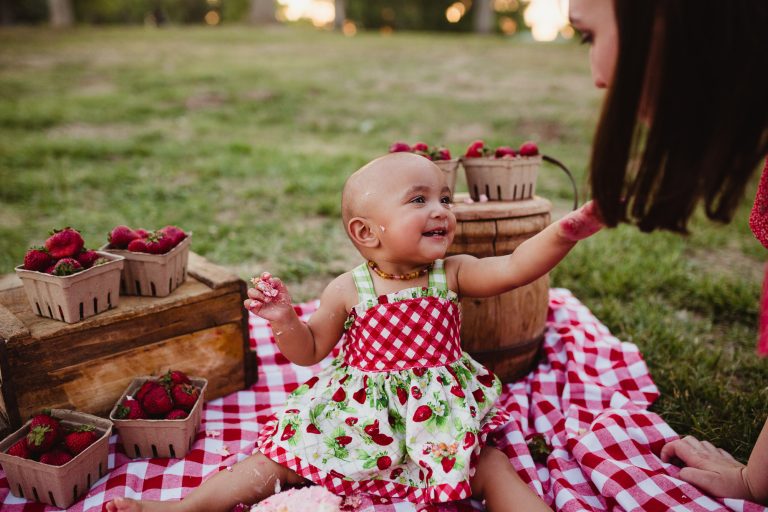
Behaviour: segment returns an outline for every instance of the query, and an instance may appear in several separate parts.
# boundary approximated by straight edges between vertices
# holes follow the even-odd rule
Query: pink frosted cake
[[[313,486],[297,489],[291,489],[274,495],[262,501],[251,508],[251,512],[305,512],[310,509],[313,512],[339,512],[342,502],[342,498],[331,493],[322,486]]]

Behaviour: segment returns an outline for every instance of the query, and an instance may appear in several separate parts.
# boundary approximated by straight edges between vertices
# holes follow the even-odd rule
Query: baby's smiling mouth
[[[431,230],[423,233],[423,236],[430,237],[442,236],[446,236],[447,232],[447,228],[439,228],[437,229]]]

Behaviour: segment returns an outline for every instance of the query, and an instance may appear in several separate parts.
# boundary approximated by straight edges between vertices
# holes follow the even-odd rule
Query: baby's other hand
[[[290,296],[286,287],[279,278],[275,278],[269,272],[264,272],[258,277],[254,277],[251,281],[254,288],[249,288],[247,293],[249,298],[244,301],[244,305],[247,310],[261,317],[271,321],[275,321],[283,319],[286,314],[292,312],[293,308]]]
[[[601,215],[596,205],[593,201],[589,201],[580,208],[566,215],[559,221],[560,227],[560,233],[563,238],[575,242],[588,237],[594,234],[604,227]]]

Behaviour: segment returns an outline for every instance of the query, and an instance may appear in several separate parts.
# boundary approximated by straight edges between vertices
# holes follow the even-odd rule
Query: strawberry
[[[129,244],[132,241],[139,238],[139,234],[128,226],[122,225],[117,225],[108,235],[108,240],[110,248],[119,249],[125,249]]]
[[[512,148],[508,146],[501,146],[496,149],[494,154],[495,158],[513,157],[517,155],[517,152]]]
[[[408,394],[406,390],[405,389],[401,387],[397,387],[396,390],[398,400],[401,405],[405,404],[408,398]]]
[[[480,140],[476,140],[469,145],[466,151],[464,156],[468,158],[478,158],[483,156],[484,152],[484,141]]]
[[[463,448],[466,450],[475,445],[476,436],[473,432],[467,431],[464,437],[463,446]]]
[[[66,276],[71,275],[83,270],[83,267],[76,259],[67,257],[59,260],[55,265],[51,273],[57,276]]]
[[[28,447],[32,453],[39,454],[43,453],[51,449],[59,440],[59,430],[55,430],[47,425],[39,425],[30,429],[30,430],[26,437]]]
[[[352,441],[352,437],[348,436],[337,436],[335,439],[339,446],[343,447],[351,443]]]
[[[94,264],[101,256],[96,252],[97,251],[84,249],[83,251],[78,254],[76,258],[78,262],[84,269],[91,268]]]
[[[55,264],[55,260],[44,247],[32,247],[27,252],[24,258],[23,268],[27,270],[38,271],[44,271],[49,267]]]
[[[411,390],[411,394],[413,398],[418,400],[422,397],[422,393],[420,389],[416,386],[412,386]]]
[[[477,413],[476,409],[474,406],[470,406],[470,413],[472,418],[476,417]]]
[[[45,241],[45,247],[53,258],[59,259],[62,258],[72,258],[82,250],[84,245],[83,239],[79,232],[69,227],[59,230],[54,230],[49,238]]]
[[[402,152],[411,152],[412,150],[410,146],[404,142],[398,141],[391,144],[389,148],[389,153]]]
[[[334,394],[333,393],[332,399],[336,402],[341,402],[345,400],[346,398],[346,394],[345,390],[341,387],[340,386]]]
[[[481,403],[485,401],[485,396],[484,392],[480,389],[478,389],[474,391],[473,390],[472,394],[476,402]]]
[[[149,253],[148,244],[148,240],[145,238],[138,238],[131,241],[127,246],[127,250],[134,252]]]
[[[313,388],[316,383],[317,383],[319,379],[316,375],[305,382],[305,385],[307,385],[309,389]]]
[[[456,459],[455,457],[444,457],[441,461],[441,463],[443,471],[447,473],[451,471],[455,465]]]
[[[9,448],[6,453],[15,456],[27,459],[31,458],[32,455],[29,449],[28,443],[26,437],[23,437]]]
[[[433,161],[446,160],[451,160],[451,154],[448,148],[441,147],[434,150],[431,154],[431,158]]]
[[[97,440],[99,436],[94,426],[92,425],[80,425],[64,437],[64,444],[71,455],[77,455],[83,451]]]
[[[426,373],[427,369],[426,367],[417,367],[412,369],[413,373],[418,377],[420,377],[424,375]]]
[[[356,391],[353,395],[353,399],[362,405],[365,401],[366,397],[366,392],[365,388],[360,388],[360,389]]]
[[[314,423],[310,423],[307,427],[306,430],[308,433],[317,434],[321,434],[320,430],[318,428]]]
[[[55,263],[46,268],[44,272],[48,274],[53,274],[53,272],[55,268]]]
[[[172,225],[168,225],[157,231],[171,238],[173,242],[173,246],[178,245],[181,241],[185,239],[187,235],[182,229]]]
[[[431,408],[427,405],[421,405],[415,410],[413,417],[413,421],[418,422],[422,422],[428,420],[432,416],[432,412]]]
[[[450,388],[450,393],[459,398],[464,398],[465,394],[460,385],[455,385]]]
[[[390,467],[392,462],[391,457],[385,455],[378,458],[376,463],[379,470],[385,470]]]
[[[423,142],[417,142],[411,147],[411,151],[421,153],[425,155],[429,154],[429,148],[427,144]]]
[[[175,420],[182,419],[186,418],[188,414],[187,411],[180,409],[172,409],[165,417],[165,419],[170,420]]]
[[[289,409],[284,412],[287,414],[297,414],[300,412],[299,409],[298,409],[292,408],[294,409]]]
[[[146,394],[153,389],[160,386],[159,382],[152,380],[146,380],[142,385],[136,393],[135,392],[134,398],[140,402]]]
[[[350,426],[354,426],[358,422],[358,418],[354,417],[348,417],[345,421],[346,424]]]
[[[139,238],[144,238],[148,237],[151,233],[151,232],[147,230],[142,228],[139,228],[135,230],[135,231]]]
[[[168,386],[172,386],[176,384],[192,384],[192,383],[188,376],[184,372],[177,370],[170,370],[160,378],[160,382],[164,385]]]
[[[374,422],[364,427],[364,432],[370,436],[373,436],[379,433],[379,422],[380,421],[376,420]]]
[[[130,420],[137,419],[143,419],[147,418],[147,413],[142,409],[138,400],[127,398],[123,402],[117,406],[115,413],[115,417],[119,419],[126,419]]]
[[[522,144],[519,149],[519,154],[524,157],[531,156],[535,156],[539,154],[539,150],[536,144],[531,141],[527,141]]]
[[[397,478],[402,474],[403,470],[403,468],[395,468],[390,474],[390,479],[393,480]]]
[[[200,390],[191,384],[176,384],[171,389],[171,394],[176,407],[188,411],[192,409],[200,395]]]
[[[174,404],[168,390],[164,387],[159,385],[152,389],[144,395],[141,401],[142,408],[150,415],[163,416],[174,408]]]
[[[479,376],[477,376],[477,380],[482,384],[487,387],[491,387],[494,385],[495,381],[495,376],[493,373],[490,373]]]
[[[73,456],[63,450],[59,449],[57,449],[41,454],[39,461],[42,463],[55,466],[61,466],[73,459]]]
[[[287,424],[284,428],[283,432],[281,436],[281,441],[285,441],[289,439],[294,436],[296,432],[294,426],[291,424]]]
[[[155,254],[164,254],[168,252],[175,247],[176,244],[173,237],[169,235],[164,234],[160,232],[155,232],[153,236],[157,239],[155,244],[151,237],[147,239],[151,241],[149,241],[148,246],[150,253]]]
[[[378,445],[383,446],[387,446],[393,442],[393,438],[384,434],[379,433],[375,433],[375,434],[371,436],[372,440]]]

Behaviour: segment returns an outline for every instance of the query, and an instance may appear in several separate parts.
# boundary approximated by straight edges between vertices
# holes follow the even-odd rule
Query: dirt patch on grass
[[[764,268],[765,263],[747,256],[743,252],[736,248],[728,247],[717,249],[695,249],[690,251],[690,257],[693,262],[709,273],[723,275],[727,277],[736,277],[749,280],[755,282],[761,282],[763,278]]]
[[[186,99],[185,105],[188,110],[198,110],[202,109],[215,108],[225,104],[228,100],[224,94],[216,92],[210,92],[210,91],[191,96]]]
[[[135,126],[120,124],[105,124],[95,125],[84,123],[71,123],[57,126],[47,131],[47,135],[51,138],[72,139],[97,139],[124,140],[131,137],[137,133],[139,128]]]

